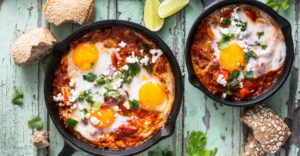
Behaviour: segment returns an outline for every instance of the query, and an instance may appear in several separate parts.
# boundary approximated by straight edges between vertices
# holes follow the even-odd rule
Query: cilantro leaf
[[[279,9],[280,8],[284,10],[287,10],[289,7],[289,0],[268,0],[266,4],[272,8],[273,10],[278,11]]]
[[[93,82],[97,79],[97,75],[96,75],[93,73],[87,73],[89,74],[83,75],[83,79],[89,82]]]
[[[244,54],[244,60],[247,64],[249,60],[251,58],[257,58],[257,56],[253,50],[249,51]]]
[[[230,86],[233,87],[237,86],[239,84],[239,80],[235,79],[230,82]]]
[[[230,19],[226,18],[222,18],[221,23],[221,24],[225,26],[229,26],[231,23]]]
[[[232,95],[232,93],[228,88],[225,93],[227,94],[225,95],[230,95],[228,96]]]
[[[247,22],[240,22],[242,23],[238,23],[237,26],[238,27],[240,27],[241,31],[245,31],[247,28]]]
[[[37,117],[32,117],[28,122],[28,127],[32,129],[34,129],[41,130],[43,127],[43,123],[40,117],[36,116]]]
[[[139,102],[135,99],[131,100],[133,101],[129,101],[130,109],[138,109],[139,107]]]
[[[245,79],[252,79],[253,77],[253,71],[249,70],[251,71],[248,71],[244,72],[244,75]]]
[[[11,102],[16,105],[20,105],[19,106],[23,105],[23,101],[24,95],[22,90],[20,89],[16,89],[13,94],[12,97]]]
[[[77,126],[75,125],[79,122],[77,120],[70,118],[69,117],[66,121],[66,123],[67,125],[72,127]]]
[[[207,140],[207,139],[204,133],[200,131],[196,132],[197,131],[194,131],[189,134],[187,142],[187,154],[190,156],[215,156],[217,152],[217,150],[216,148],[212,150],[205,149],[206,144]]]
[[[240,73],[239,70],[233,70],[230,75],[231,79],[237,79]]]
[[[104,85],[105,83],[105,79],[104,78],[100,78],[95,82],[99,85]]]
[[[127,69],[124,73],[124,77],[123,78],[125,83],[131,83],[132,80],[134,76],[135,76],[141,71],[140,66],[136,63],[132,64],[128,64],[129,67],[128,70]]]
[[[261,46],[261,47],[263,50],[267,49],[268,46],[264,44],[262,45]]]
[[[92,105],[92,109],[95,111],[97,111],[99,108],[100,110],[100,108],[102,104],[103,103],[98,102],[94,102]]]
[[[257,32],[258,39],[260,39],[263,35],[264,37],[264,31],[260,32]]]
[[[88,112],[86,108],[85,107],[82,111],[85,116]]]
[[[234,34],[229,34],[231,33],[227,34],[223,34],[222,37],[222,38],[218,44],[218,49],[220,50],[227,47],[229,45],[229,41],[235,38]]]

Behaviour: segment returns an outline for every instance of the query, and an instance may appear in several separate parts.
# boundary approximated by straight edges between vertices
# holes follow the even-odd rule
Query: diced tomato
[[[113,67],[114,66],[118,71],[118,59],[116,53],[112,53],[111,58]]]
[[[243,83],[243,88],[245,88],[249,90],[257,89],[258,86],[256,82],[247,80],[246,79]]]
[[[253,21],[255,22],[257,18],[257,15],[255,11],[249,8],[247,8],[245,12],[248,17]]]
[[[219,14],[220,14],[220,17],[226,18],[230,19],[231,17],[232,11],[233,13],[233,8],[225,8],[227,9],[222,9]]]
[[[219,75],[223,75],[225,79],[225,80],[229,80],[229,72],[225,70],[220,69],[220,70],[215,71],[213,74],[213,80],[216,81],[218,79]]]
[[[243,88],[239,91],[239,95],[240,99],[245,99],[250,93],[250,91],[248,89],[244,88]]]
[[[213,32],[209,26],[207,28],[207,33],[209,37],[211,40],[215,40],[215,36]]]
[[[135,133],[138,129],[138,128],[132,125],[124,125],[120,127],[119,127],[117,131],[117,135],[120,137],[130,136],[131,135]]]
[[[108,103],[104,102],[101,106],[101,108],[109,108],[110,106]]]

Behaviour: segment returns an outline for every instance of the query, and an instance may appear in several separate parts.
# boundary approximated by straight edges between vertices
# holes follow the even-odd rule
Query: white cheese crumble
[[[157,61],[159,57],[163,54],[161,50],[159,49],[151,49],[150,52],[152,54],[152,58],[151,62],[154,63]]]
[[[129,66],[127,64],[122,67],[120,68],[123,70],[128,70],[129,68]]]
[[[243,82],[240,82],[239,84],[240,88],[243,88]]]
[[[116,90],[120,87],[121,87],[123,80],[124,79],[118,78],[114,79],[114,80],[111,84],[113,89]]]
[[[92,117],[91,116],[90,121],[93,125],[97,125],[100,121],[95,117]]]
[[[219,76],[218,74],[217,83],[218,83],[225,87],[227,83],[227,82],[222,74],[220,74]]]
[[[79,97],[79,95],[78,91],[77,91],[73,89],[71,89],[70,92],[71,96],[69,96],[69,102],[75,102],[78,97]]]
[[[125,108],[129,110],[130,108],[129,102],[127,101],[125,101],[123,105]]]
[[[64,98],[60,92],[59,94],[58,94],[55,96],[53,96],[53,99],[55,102],[64,101]]]
[[[121,41],[118,45],[123,48],[126,47],[127,43],[126,43],[123,41]]]
[[[136,63],[138,60],[138,58],[136,57],[134,52],[132,52],[132,55],[126,58],[126,62],[129,63]]]

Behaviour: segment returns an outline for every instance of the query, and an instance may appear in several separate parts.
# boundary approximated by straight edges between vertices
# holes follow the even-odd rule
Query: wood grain
[[[10,55],[10,45],[24,32],[30,29],[38,27],[48,27],[60,41],[80,26],[68,23],[57,27],[51,24],[48,24],[42,14],[42,10],[46,0],[0,0],[0,60],[1,64],[0,73],[0,93],[1,97],[0,102],[0,156],[21,155],[32,156],[37,155],[42,156],[47,155],[56,156],[62,148],[63,144],[63,140],[48,116],[44,101],[43,92],[43,86],[44,72],[41,64],[22,67],[15,66]],[[177,120],[176,131],[171,137],[164,140],[148,150],[172,150],[176,156],[181,156],[185,155],[185,141],[190,131],[199,130],[206,132],[208,139],[207,147],[211,149],[215,147],[219,149],[217,156],[238,156],[243,150],[245,134],[248,132],[239,121],[239,117],[243,110],[240,108],[226,107],[216,103],[207,97],[200,91],[191,86],[186,75],[185,57],[184,54],[185,42],[190,29],[197,16],[204,10],[200,0],[190,0],[189,5],[177,14],[166,19],[163,29],[156,33],[166,42],[175,54],[183,72],[185,89],[183,105]],[[290,77],[279,91],[265,102],[283,117],[288,119],[293,134],[287,145],[279,152],[272,155],[279,156],[300,156],[300,84],[298,83],[299,77],[299,33],[300,1],[296,0],[290,0],[290,7],[288,11],[279,11],[281,15],[288,19],[292,26],[292,34],[294,39],[295,51],[295,63]],[[94,21],[109,19],[118,19],[131,21],[143,25],[143,16],[144,0],[96,0],[96,12]],[[36,150],[30,142],[33,131],[27,127],[27,120],[36,115],[40,116],[45,124],[44,128],[49,130],[50,146],[46,149]],[[10,103],[10,99],[14,88],[22,88],[25,93],[25,101],[22,107],[15,106]],[[89,155],[83,152],[78,152],[74,155]],[[147,151],[138,155],[147,156]],[[263,3],[267,0],[261,0]]]

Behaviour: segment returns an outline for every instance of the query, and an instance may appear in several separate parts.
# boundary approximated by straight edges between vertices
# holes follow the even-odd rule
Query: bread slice
[[[95,11],[95,5],[94,0],[47,0],[44,9],[44,14],[49,23],[53,23],[57,26],[65,22],[73,22],[82,25],[91,22],[92,19]]]
[[[14,60],[15,64],[20,65],[27,64],[31,64],[38,63],[39,60],[44,56],[48,54],[49,54],[49,49],[56,41],[56,40],[49,30],[45,28],[38,28],[27,32],[18,38],[12,45],[12,56]]]

